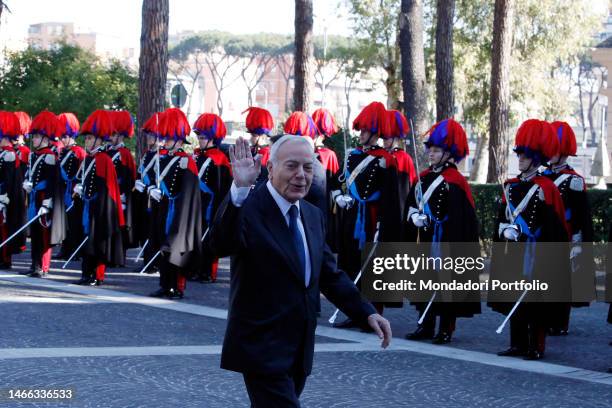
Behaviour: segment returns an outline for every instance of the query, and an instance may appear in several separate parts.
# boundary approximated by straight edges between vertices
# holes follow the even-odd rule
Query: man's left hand
[[[389,321],[382,316],[378,314],[373,314],[367,317],[368,324],[374,331],[382,341],[380,346],[383,348],[387,348],[391,342],[392,334],[391,327]]]

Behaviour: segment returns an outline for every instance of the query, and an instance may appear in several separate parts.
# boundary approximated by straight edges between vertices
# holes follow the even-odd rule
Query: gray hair
[[[285,134],[281,137],[275,142],[272,145],[270,152],[269,159],[273,164],[277,164],[277,157],[278,151],[282,145],[288,142],[301,143],[308,146],[310,151],[313,155],[313,159],[315,158],[314,145],[312,141],[309,137],[290,135]]]

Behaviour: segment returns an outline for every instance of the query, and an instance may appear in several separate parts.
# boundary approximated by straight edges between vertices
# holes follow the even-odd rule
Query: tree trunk
[[[139,101],[137,119],[138,136],[137,141],[137,157],[141,157],[145,142],[140,129],[142,125],[151,115],[164,109],[168,64],[168,35],[169,13],[169,0],[143,0],[142,10],[141,47],[139,62]]]
[[[510,65],[514,7],[513,0],[495,0],[495,6],[493,32],[491,77],[490,108],[490,121],[489,160],[487,182],[496,183],[501,179],[505,179],[507,172],[507,157],[509,149],[509,116],[510,94]]]
[[[436,117],[437,121],[453,117],[454,113],[453,69],[453,24],[455,4],[455,0],[437,0],[437,7],[436,44],[435,53],[436,75]]]
[[[294,110],[301,111],[308,111],[310,106],[310,96],[313,85],[313,72],[314,49],[312,36],[313,32],[313,4],[312,0],[295,0],[295,62],[294,67],[295,71],[294,80],[295,84],[294,91]]]
[[[472,162],[472,167],[470,171],[470,181],[481,184],[486,182],[487,175],[488,161],[488,153],[489,137],[487,133],[485,133],[478,136],[476,151]]]
[[[415,135],[421,135],[428,129],[425,64],[423,41],[424,24],[423,19],[423,0],[402,0],[401,5],[400,28],[400,42],[402,81],[404,99],[404,107],[406,116],[413,124]],[[425,166],[424,155],[419,154],[419,163]],[[407,150],[412,154],[414,147],[410,139],[409,143],[412,148]],[[422,151],[419,146],[416,151]]]

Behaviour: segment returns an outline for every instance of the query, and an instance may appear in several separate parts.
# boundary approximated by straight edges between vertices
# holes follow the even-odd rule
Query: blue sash
[[[523,276],[528,279],[532,279],[535,259],[536,243],[541,234],[541,228],[539,228],[533,233],[532,233],[523,217],[519,214],[515,219],[515,223],[521,228],[521,232],[527,236],[525,251],[523,259]],[[515,210],[514,206],[510,203],[508,203],[511,211]]]
[[[361,198],[357,190],[355,181],[352,184],[348,186],[350,195],[358,202],[357,217],[355,225],[353,238],[359,240],[359,247],[360,251],[364,247],[366,240],[367,203],[379,200],[381,195],[381,191],[376,191],[366,198]],[[347,168],[345,175],[347,182],[350,177],[350,173]]]
[[[210,223],[212,214],[213,202],[215,194],[214,193],[202,180],[199,180],[199,186],[201,191],[205,193],[211,195],[210,200],[205,212],[205,220],[208,226]]]
[[[433,214],[428,203],[426,203],[423,210],[424,212],[429,218],[433,223],[433,235],[431,245],[431,256],[436,257],[440,257],[442,256],[440,247],[440,243],[442,238],[443,230],[443,223],[448,220],[448,215],[441,219],[436,218]]]
[[[92,196],[90,199],[83,197],[83,206],[82,223],[85,235],[88,235],[90,230],[90,219],[89,214],[90,206],[90,202],[98,197],[98,193],[97,193]]]
[[[28,221],[32,219],[37,215],[36,200],[36,193],[47,188],[47,182],[48,181],[44,180],[39,182],[36,186],[34,186],[29,194],[28,218]]]

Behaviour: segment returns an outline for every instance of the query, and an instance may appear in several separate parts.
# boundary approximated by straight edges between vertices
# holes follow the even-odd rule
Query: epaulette
[[[56,163],[56,159],[55,155],[51,154],[46,154],[46,156],[44,160],[45,163],[49,165],[55,165]]]
[[[584,191],[584,181],[582,177],[576,176],[572,176],[570,181],[570,185],[569,186],[571,190],[578,191]]]

